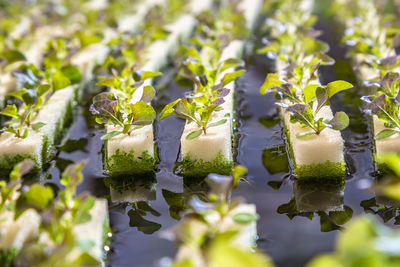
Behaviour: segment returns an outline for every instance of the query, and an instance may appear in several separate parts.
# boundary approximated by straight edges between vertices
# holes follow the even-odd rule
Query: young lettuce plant
[[[151,125],[156,117],[156,113],[152,106],[149,104],[155,96],[155,89],[149,85],[143,85],[146,80],[162,74],[157,72],[136,71],[124,69],[122,76],[118,76],[116,72],[112,78],[100,77],[100,81],[96,85],[106,86],[111,88],[111,92],[104,92],[97,95],[93,98],[93,102],[90,108],[91,113],[96,116],[96,123],[119,126],[122,130],[113,131],[101,137],[103,141],[121,134],[131,135],[133,131],[147,125]],[[143,86],[143,93],[138,102],[132,103],[133,94]]]
[[[233,71],[233,69],[243,65],[243,61],[233,58],[228,59],[220,63],[218,61],[220,53],[217,49],[208,46],[203,48],[204,53],[202,58],[196,49],[192,48],[186,51],[187,58],[183,61],[177,81],[188,81],[195,85],[192,93],[188,93],[184,98],[175,101],[165,106],[160,115],[160,121],[170,116],[175,115],[184,119],[197,125],[199,129],[190,133],[185,137],[189,140],[199,137],[202,133],[207,136],[207,129],[227,123],[228,119],[222,119],[216,122],[211,122],[212,116],[215,111],[222,111],[221,105],[225,102],[224,97],[230,94],[230,90],[224,86],[234,81],[246,71],[242,70]],[[222,79],[218,80],[222,75]]]
[[[42,72],[32,65],[23,65],[20,72],[15,72],[13,73],[18,82],[24,87],[24,89],[9,93],[8,96],[13,97],[21,101],[22,105],[18,108],[16,104],[8,105],[6,107],[0,114],[12,118],[11,120],[7,121],[7,127],[0,131],[13,133],[17,138],[25,139],[28,135],[28,129],[31,128],[36,131],[43,127],[45,124],[41,122],[32,123],[41,108],[46,102],[50,94],[80,81],[80,72],[73,66],[66,66],[56,71],[51,76],[49,81],[47,78],[45,72]]]
[[[400,132],[399,105],[400,97],[400,93],[399,89],[400,85],[400,74],[392,72],[388,72],[383,78],[376,83],[374,83],[374,87],[376,90],[376,94],[369,96],[363,96],[361,99],[366,103],[364,109],[365,112],[370,115],[376,115],[379,120],[383,121],[386,128],[380,132],[375,136],[375,139],[378,140],[386,138]]]
[[[319,117],[319,112],[323,106],[330,105],[329,99],[339,92],[354,87],[349,83],[341,80],[332,82],[326,85],[313,84],[309,84],[304,88],[300,88],[302,93],[298,94],[297,89],[291,84],[285,81],[280,80],[277,74],[269,73],[263,85],[260,90],[261,95],[275,92],[280,101],[276,103],[285,110],[285,113],[289,113],[291,123],[300,123],[301,127],[308,127],[312,130],[310,132],[300,133],[295,136],[298,138],[314,135],[319,135],[324,129],[328,127],[335,130],[343,130],[349,125],[349,117],[343,112],[337,112],[331,120],[325,119],[323,117]]]

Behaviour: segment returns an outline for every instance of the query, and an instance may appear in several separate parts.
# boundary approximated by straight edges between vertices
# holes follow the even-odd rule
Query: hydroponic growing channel
[[[400,43],[399,0],[189,0],[178,0],[0,1],[0,249],[0,266],[150,266],[199,267],[292,266],[400,266],[400,138],[400,58],[397,53]]]

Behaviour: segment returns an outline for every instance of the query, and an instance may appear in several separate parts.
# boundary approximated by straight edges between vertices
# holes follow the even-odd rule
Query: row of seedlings
[[[61,176],[61,184],[66,188],[56,194],[51,187],[35,183],[22,189],[22,179],[34,166],[36,162],[26,159],[15,166],[9,177],[9,182],[0,181],[0,265],[5,267],[22,266],[100,266],[103,261],[108,240],[111,236],[108,219],[107,204],[106,199],[97,199],[85,193],[77,195],[76,189],[83,179],[81,171],[86,162],[68,166]]]
[[[330,107],[330,98],[336,94],[353,86],[349,83],[341,80],[322,85],[320,81],[319,72],[320,65],[332,65],[335,61],[326,54],[329,48],[327,44],[317,39],[320,33],[313,28],[317,18],[311,14],[314,2],[311,0],[298,0],[294,1],[280,1],[277,8],[272,17],[267,19],[266,23],[269,33],[266,46],[257,51],[275,60],[276,72],[268,74],[260,90],[261,94],[275,93],[278,100],[276,104],[280,107],[285,131],[288,153],[290,157],[293,174],[299,179],[316,178],[334,178],[343,177],[346,173],[346,166],[343,153],[343,141],[340,131],[346,128],[349,123],[349,117],[343,112],[337,112],[334,116]]]
[[[180,81],[188,82],[193,86],[193,90],[182,98],[175,101],[165,106],[160,115],[161,120],[173,115],[186,119],[186,124],[181,139],[179,171],[186,177],[205,177],[209,173],[229,174],[233,164],[233,153],[235,120],[234,111],[234,102],[235,80],[245,72],[244,70],[235,70],[238,66],[243,66],[242,55],[245,44],[245,39],[249,38],[251,30],[254,26],[263,1],[222,1],[220,9],[216,14],[204,13],[196,32],[196,36],[192,39],[193,45],[187,46],[180,50],[181,59],[180,70],[176,79]]]
[[[256,243],[257,235],[256,222],[259,218],[254,204],[249,204],[245,203],[240,199],[235,199],[231,200],[231,192],[238,184],[240,178],[245,172],[245,168],[238,166],[232,170],[232,176],[225,176],[214,174],[210,174],[205,180],[210,189],[206,199],[200,200],[196,195],[189,203],[189,208],[185,213],[181,221],[170,229],[163,232],[162,237],[176,242],[179,248],[174,260],[163,259],[160,266],[191,266],[195,267],[216,266],[254,266],[263,267],[274,266],[269,258],[256,250]]]
[[[336,2],[336,8],[343,8],[347,11],[337,15],[338,20],[345,28],[343,39],[348,48],[348,55],[351,59],[357,79],[364,90],[359,94],[365,95],[361,98],[365,103],[363,110],[371,116],[371,121],[374,140],[374,156],[376,164],[381,165],[376,161],[376,157],[386,153],[400,153],[400,118],[399,109],[400,61],[395,49],[399,46],[400,34],[400,29],[396,24],[396,18],[394,14],[384,15],[380,13],[374,1],[365,1],[349,0]],[[379,169],[384,170],[384,166],[377,166]]]
[[[212,1],[192,1],[183,5],[181,1],[171,0],[162,5],[157,5],[147,13],[141,34],[122,35],[110,44],[112,51],[112,56],[107,59],[104,65],[110,75],[106,77],[99,77],[98,85],[109,87],[110,91],[101,93],[93,98],[93,103],[90,110],[96,117],[96,121],[101,124],[105,124],[107,133],[101,138],[105,141],[103,153],[103,166],[110,176],[118,176],[128,174],[142,174],[152,172],[157,161],[157,154],[154,139],[153,121],[157,115],[150,104],[156,93],[152,85],[153,78],[161,75],[160,70],[167,63],[168,59],[176,50],[180,41],[188,40],[196,23],[195,14],[212,7]]]
[[[8,65],[7,55],[20,54],[19,62],[11,62],[11,64],[18,64],[18,69],[12,73],[17,81],[14,92],[7,94],[16,99],[18,103],[8,105],[0,114],[12,118],[7,123],[0,136],[0,169],[4,172],[10,171],[13,165],[25,158],[30,158],[36,162],[36,170],[40,169],[50,156],[53,148],[62,139],[65,129],[72,121],[75,103],[82,94],[86,83],[89,79],[94,63],[105,59],[107,51],[102,44],[107,38],[101,34],[106,25],[98,22],[100,15],[105,13],[109,10],[89,10],[78,5],[69,7],[68,12],[61,17],[47,18],[42,22],[49,25],[42,39],[48,40],[43,44],[42,40],[31,45],[32,49],[27,50],[26,53],[36,55],[36,58],[40,58],[36,64],[21,52],[26,50],[23,46],[14,46],[15,40],[11,40],[5,47],[3,54]],[[37,8],[44,13],[52,13],[59,7],[48,4]],[[82,10],[78,17],[76,10]],[[93,19],[89,14],[93,15]],[[53,26],[50,22],[54,22]]]

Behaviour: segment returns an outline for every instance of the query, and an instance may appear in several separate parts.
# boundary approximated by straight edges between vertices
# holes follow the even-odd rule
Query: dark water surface
[[[364,213],[364,208],[373,213],[376,209],[374,193],[362,188],[373,179],[374,170],[371,154],[372,140],[366,118],[360,113],[359,89],[355,88],[332,100],[333,111],[343,110],[350,113],[351,127],[343,132],[346,145],[346,160],[349,166],[349,174],[346,178],[344,193],[342,183],[332,184],[323,183],[308,185],[294,184],[290,174],[282,132],[282,128],[272,95],[260,97],[259,89],[272,64],[263,56],[248,56],[247,61],[247,73],[238,81],[237,112],[239,122],[238,135],[237,162],[249,169],[248,183],[243,182],[234,192],[234,196],[244,197],[248,202],[256,204],[260,219],[258,223],[258,247],[272,257],[277,266],[302,266],[315,255],[333,250],[336,236],[348,218]],[[120,205],[110,204],[110,221],[114,234],[110,252],[108,256],[108,264],[113,267],[134,266],[144,267],[156,265],[158,260],[164,257],[173,257],[176,252],[175,244],[159,238],[159,233],[175,224],[181,211],[192,194],[204,194],[205,187],[201,184],[193,183],[173,174],[173,167],[179,151],[179,140],[184,124],[183,120],[172,117],[156,124],[156,138],[161,161],[155,178],[149,177],[127,182],[133,204]],[[79,116],[74,124],[68,141],[53,163],[58,167],[51,168],[51,177],[58,177],[59,170],[71,162],[89,158],[89,164],[84,168],[85,180],[78,190],[88,190],[97,196],[111,198],[102,173],[101,158],[102,143],[99,138],[104,132],[91,118],[84,103]],[[345,49],[336,42],[334,33],[328,22],[320,22],[317,26],[325,31],[322,38],[330,43],[331,49],[330,55],[338,61],[335,66],[322,68],[323,83],[327,83],[336,79],[344,79],[355,83],[348,61],[344,60]],[[183,95],[185,90],[170,82],[166,89],[161,91],[155,105],[160,106]],[[384,208],[377,213],[387,220],[393,218],[393,211]],[[341,214],[334,211],[342,208],[346,209]],[[48,180],[57,184],[57,179]],[[390,220],[387,224],[392,225],[394,220]]]

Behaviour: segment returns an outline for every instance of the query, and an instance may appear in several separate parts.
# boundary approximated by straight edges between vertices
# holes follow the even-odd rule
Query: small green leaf
[[[102,140],[107,140],[112,138],[120,134],[122,134],[122,132],[120,131],[114,131],[109,133],[108,133],[102,136],[101,139]]]
[[[164,107],[162,111],[160,112],[159,119],[162,120],[170,116],[175,114],[174,109],[173,109],[176,105],[177,103],[181,101],[181,99],[178,99],[171,103],[170,103]]]
[[[322,107],[328,103],[329,98],[328,93],[326,89],[322,87],[319,87],[316,89],[317,105],[315,112],[317,114]]]
[[[47,124],[40,122],[38,122],[32,125],[32,129],[36,131],[40,129],[41,128]]]
[[[62,68],[61,71],[65,77],[66,77],[70,80],[71,84],[75,84],[80,82],[82,78],[81,75],[81,74],[78,68],[74,66],[66,66]]]
[[[316,91],[319,86],[320,88],[320,85],[316,84],[308,84],[303,90],[303,94],[304,102],[308,104],[316,97]]]
[[[241,224],[248,224],[252,222],[257,221],[259,217],[257,214],[251,213],[237,213],[239,214],[235,214],[232,218],[236,223]]]
[[[348,127],[349,123],[349,117],[343,112],[337,112],[334,117],[328,124],[332,129],[341,131]]]
[[[162,74],[161,72],[142,71],[136,71],[136,75],[140,77],[141,78],[139,79],[143,81],[148,79],[151,78],[159,76],[163,75]]]
[[[51,86],[47,84],[41,84],[43,85],[39,85],[37,89],[37,94],[39,97],[43,95],[48,92],[51,88]]]
[[[222,119],[222,120],[208,124],[207,126],[208,128],[218,126],[223,124],[227,122],[227,119]]]
[[[245,70],[239,70],[234,72],[225,74],[221,81],[221,82],[224,86],[235,80],[243,74],[245,73]]]
[[[238,186],[239,182],[240,179],[244,177],[247,173],[248,171],[246,167],[239,165],[235,165],[232,172],[233,184],[233,188],[236,188]]]
[[[188,134],[186,137],[187,140],[191,140],[196,138],[200,136],[202,134],[202,130],[196,130],[198,131],[194,131]]]
[[[300,138],[299,139],[307,137],[316,134],[313,132],[306,132],[304,133],[298,133],[296,134],[296,138]]]
[[[100,81],[95,84],[98,86],[113,87],[111,88],[115,87],[115,79],[113,78],[101,77],[97,77],[102,80],[100,80]]]
[[[236,68],[244,65],[244,61],[240,59],[236,58],[230,58],[226,60],[222,63],[222,64],[219,70],[221,72],[222,72],[230,68]]]
[[[49,187],[44,187],[38,184],[35,184],[30,187],[28,191],[24,192],[18,200],[17,205],[18,208],[20,209],[24,208],[25,209],[29,207],[33,207],[37,209],[42,210],[46,209],[53,201],[54,199],[54,195],[53,190]]]
[[[379,140],[384,139],[393,135],[399,132],[397,132],[397,131],[389,129],[384,129],[375,136],[375,140]]]
[[[330,98],[337,93],[342,91],[347,90],[351,88],[353,88],[353,86],[352,84],[342,80],[337,80],[339,81],[334,81],[328,84],[327,86],[329,98]]]
[[[52,77],[52,86],[54,91],[56,91],[64,88],[70,85],[71,83],[71,81],[60,71],[56,71]]]
[[[266,91],[271,88],[273,87],[282,85],[284,82],[280,80],[278,74],[274,73],[269,73],[266,78],[261,88],[260,89],[260,94],[266,94]]]
[[[5,116],[15,118],[19,118],[19,116],[17,108],[15,104],[11,105],[7,105],[7,106],[0,114],[4,115]]]
[[[142,125],[142,126],[151,124],[154,120],[156,117],[156,113],[152,106],[151,106],[143,101],[139,101],[131,106],[131,111],[133,114],[133,120],[134,118],[133,124],[136,125]]]
[[[20,52],[16,50],[10,50],[8,51],[3,53],[1,56],[3,58],[8,61],[6,62],[9,64],[19,61],[25,61],[26,59],[26,57]]]
[[[141,101],[148,103],[152,101],[156,94],[156,92],[153,86],[147,85],[143,87],[143,94],[141,98]]]

